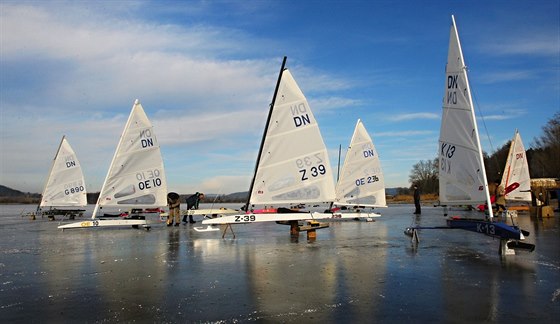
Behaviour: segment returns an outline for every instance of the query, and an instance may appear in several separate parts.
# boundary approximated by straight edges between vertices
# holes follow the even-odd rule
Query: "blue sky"
[[[1,184],[23,191],[41,192],[62,135],[66,135],[83,166],[88,192],[99,191],[134,100],[138,97],[155,128],[162,150],[170,191],[224,193],[248,190],[267,114],[283,55],[288,57],[287,65],[305,94],[318,121],[335,170],[339,145],[347,146],[357,119],[361,118],[372,137],[381,160],[387,187],[407,186],[412,164],[436,157],[451,15],[455,15],[477,107],[483,148],[490,153],[508,141],[518,128],[527,149],[542,132],[542,127],[560,108],[560,1],[268,1],[0,1],[0,6],[0,86]]]

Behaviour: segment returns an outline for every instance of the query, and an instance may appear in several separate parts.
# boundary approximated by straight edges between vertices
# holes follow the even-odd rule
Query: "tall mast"
[[[283,59],[276,86],[270,107],[262,138],[260,147],[257,158],[253,176],[249,190],[248,198],[245,207],[245,211],[249,213],[249,207],[252,193],[261,157],[265,139],[268,129],[270,122],[271,117],[274,107],[282,76],[287,58],[285,55]]]
[[[341,152],[341,144],[339,144],[338,156],[337,173],[337,182],[338,182],[340,175],[340,168]]]
[[[509,183],[510,172],[512,163],[513,163],[513,157],[515,148],[515,144],[517,132],[517,128],[511,141],[507,160],[506,159],[507,170],[504,170],[504,174],[501,176],[505,177],[505,181],[502,181],[503,185],[504,185],[504,189],[508,187]]]
[[[337,173],[337,177],[336,184],[338,188],[338,183],[340,176],[340,168],[341,150],[341,144],[339,144],[338,157]],[[331,200],[329,207],[329,211],[333,211],[332,210],[334,203],[334,199],[332,202]],[[335,199],[336,201],[336,198]]]

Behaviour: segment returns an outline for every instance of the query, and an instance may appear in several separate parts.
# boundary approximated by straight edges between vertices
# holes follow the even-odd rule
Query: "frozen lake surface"
[[[233,226],[237,237],[221,239],[221,232],[195,232],[190,225],[177,227],[155,226],[149,231],[129,228],[109,228],[57,230],[58,222],[39,218],[34,221],[20,216],[21,211],[34,211],[33,205],[0,205],[0,317],[4,323],[25,322],[59,323],[64,322],[214,322],[225,323],[248,322],[313,322],[382,323],[387,322],[494,323],[554,323],[560,318],[560,233],[559,216],[539,219],[520,213],[516,220],[520,227],[531,232],[526,242],[536,244],[535,252],[503,257],[498,256],[499,241],[479,234],[458,230],[424,230],[420,232],[420,245],[414,249],[409,237],[402,234],[405,228],[416,222],[424,226],[441,226],[445,224],[441,208],[423,207],[423,215],[415,220],[412,205],[395,205],[379,210],[383,215],[374,222],[352,221],[330,223],[331,227],[318,230],[316,242],[308,242],[303,232],[296,243],[290,238],[288,226],[266,223]],[[450,215],[465,213],[451,210]],[[88,206],[87,218],[94,206]],[[225,206],[238,208],[240,204]]]

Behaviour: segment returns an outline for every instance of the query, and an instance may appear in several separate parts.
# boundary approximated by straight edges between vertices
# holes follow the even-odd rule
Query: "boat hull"
[[[492,222],[483,220],[467,219],[447,219],[447,225],[451,228],[455,228],[483,234],[493,237],[503,239],[523,240],[525,238],[521,230],[516,226],[511,226],[507,224],[499,222]]]
[[[226,208],[211,208],[209,209],[200,209],[182,210],[181,213],[183,215],[191,215],[195,216],[200,215],[205,216],[209,215],[213,215],[238,214],[239,212],[238,210]]]
[[[378,217],[381,215],[376,213],[327,213],[310,212],[306,213],[271,213],[259,214],[253,213],[247,214],[229,215],[211,219],[206,219],[201,222],[205,225],[218,224],[238,224],[262,222],[292,221],[315,220],[329,220],[344,219],[367,218]]]
[[[106,227],[125,226],[132,226],[136,227],[141,226],[145,228],[149,228],[149,222],[144,219],[96,219],[94,220],[89,220],[85,221],[66,224],[58,226],[59,229],[63,229],[88,228]]]

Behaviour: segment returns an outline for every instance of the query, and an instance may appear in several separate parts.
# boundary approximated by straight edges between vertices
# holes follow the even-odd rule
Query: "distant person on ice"
[[[172,226],[175,219],[175,226],[179,226],[180,224],[180,195],[174,192],[170,192],[167,196],[167,200],[169,209],[169,212],[167,220],[167,226]]]
[[[420,197],[420,193],[417,185],[414,185],[414,198],[415,210],[414,214],[420,215],[421,213]]]
[[[506,211],[506,207],[505,192],[504,188],[497,179],[495,182],[496,185],[495,190],[495,202],[497,210],[498,215],[499,214],[504,211]]]
[[[196,223],[194,222],[192,213],[190,211],[192,210],[190,209],[195,210],[199,208],[199,204],[200,200],[204,199],[204,194],[202,193],[196,192],[196,193],[190,196],[186,199],[187,207],[187,211],[189,218],[189,223]],[[187,224],[187,215],[183,215],[183,222]]]

